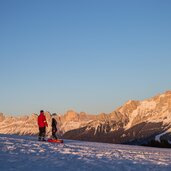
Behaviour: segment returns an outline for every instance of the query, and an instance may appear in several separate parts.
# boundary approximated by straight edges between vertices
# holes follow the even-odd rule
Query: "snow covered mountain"
[[[37,121],[38,114],[32,114],[28,116],[6,116],[2,114],[4,113],[0,113],[0,134],[10,134],[29,135],[33,135],[38,134],[38,130]],[[79,114],[71,110],[66,113],[67,114],[62,115],[52,114],[48,112],[45,112],[45,115],[49,126],[48,127],[46,131],[49,136],[51,133],[51,121],[53,116],[57,121],[58,125],[58,130],[61,135],[69,130],[76,129],[86,125],[88,123],[94,119],[96,119],[96,116],[94,115],[90,115],[83,113],[83,112]]]
[[[171,171],[171,157],[169,149],[164,149],[144,147],[113,144],[100,143],[84,142],[78,141],[64,140],[64,144],[57,144],[45,142],[41,142],[37,141],[37,137],[31,136],[4,135],[3,135],[0,135],[0,170],[3,171],[57,171],[55,170],[64,171],[118,171],[150,171],[148,170],[157,171]]]
[[[141,144],[145,143],[153,139],[160,141],[164,139],[171,141],[171,90],[164,93],[156,96],[152,98],[141,101],[130,100],[122,106],[117,109],[109,114],[102,113],[98,115],[93,115],[87,114],[83,112],[79,113],[71,110],[67,112],[63,115],[59,115],[54,114],[52,115],[48,112],[45,113],[49,126],[47,129],[47,134],[50,135],[51,133],[51,118],[55,117],[58,123],[58,129],[59,133],[63,135],[63,137],[70,139],[104,142],[115,143],[120,143]],[[0,134],[7,134],[34,135],[38,133],[37,120],[38,115],[34,114],[27,116],[13,117],[15,116],[4,116],[1,112],[0,117]]]
[[[115,143],[124,143],[143,144],[153,139],[159,140],[164,139],[171,140],[171,91],[164,92],[165,93],[146,100],[140,101],[129,101],[119,108],[113,112],[107,115],[104,114],[102,118],[93,121],[84,127],[66,132],[64,135],[65,138],[83,140],[95,141]]]

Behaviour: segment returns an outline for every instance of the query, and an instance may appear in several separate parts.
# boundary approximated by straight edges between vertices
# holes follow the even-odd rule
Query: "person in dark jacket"
[[[46,127],[48,127],[48,126],[45,115],[44,116],[44,111],[42,110],[41,109],[40,114],[38,117],[38,121],[39,131],[39,135],[38,140],[41,141],[45,141],[45,139]]]
[[[57,120],[56,122],[55,118],[52,118],[52,138],[57,140],[58,139],[56,135],[57,129]]]

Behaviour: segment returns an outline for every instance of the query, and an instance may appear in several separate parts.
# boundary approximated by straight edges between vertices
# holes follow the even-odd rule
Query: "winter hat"
[[[40,113],[44,113],[44,111],[42,110],[40,110]]]

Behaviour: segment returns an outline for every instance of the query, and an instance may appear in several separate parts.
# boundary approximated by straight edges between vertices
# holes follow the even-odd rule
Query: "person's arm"
[[[46,122],[46,117],[44,115],[44,123],[46,127],[48,127],[47,120]]]

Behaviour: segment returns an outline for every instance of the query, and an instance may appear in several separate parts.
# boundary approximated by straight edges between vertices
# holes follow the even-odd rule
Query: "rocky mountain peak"
[[[140,103],[140,101],[132,100],[130,100],[127,102],[122,106],[116,110],[116,111],[126,115],[128,116],[135,110],[136,110]]]
[[[66,122],[71,121],[79,120],[78,119],[78,113],[74,112],[76,111],[70,110],[69,111],[68,110],[64,116]]]
[[[165,92],[165,94],[170,95],[171,95],[171,90],[169,90]]]

